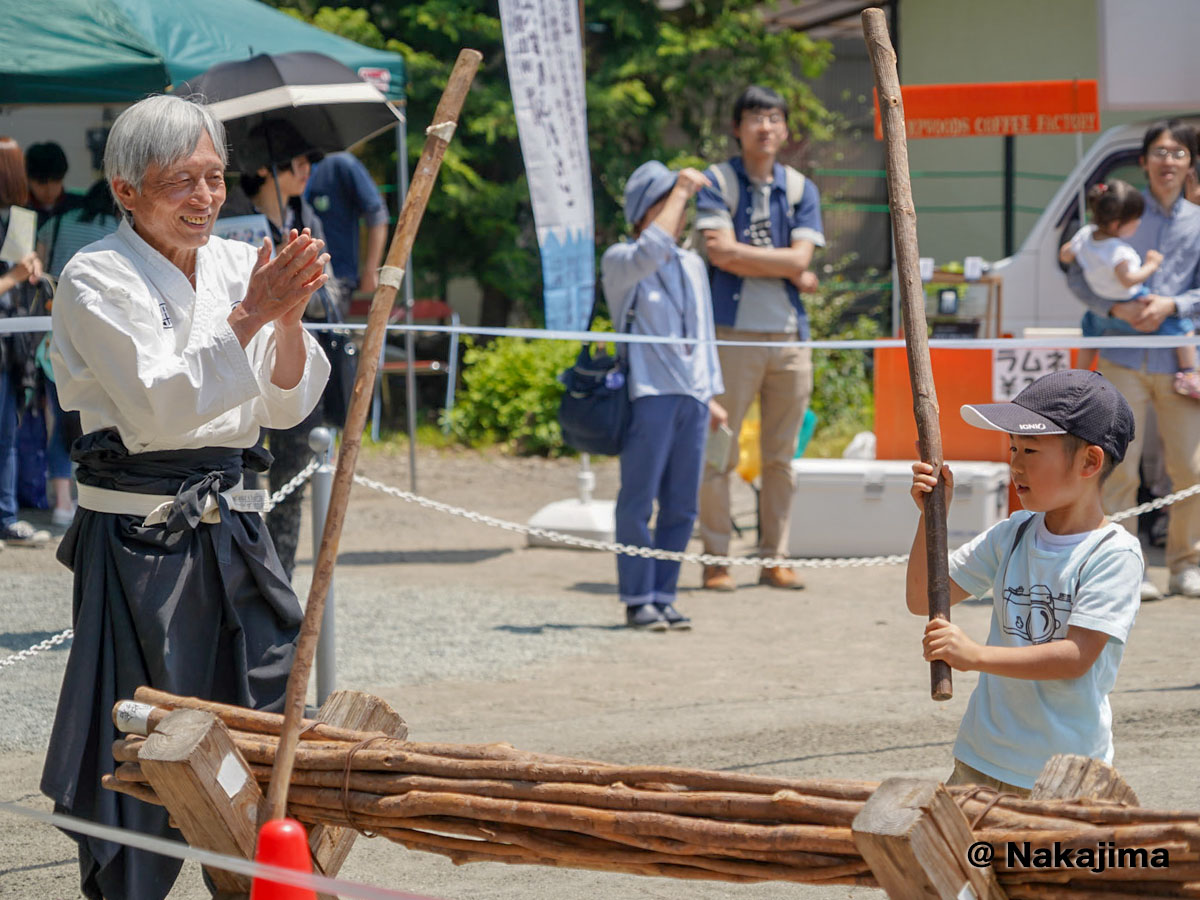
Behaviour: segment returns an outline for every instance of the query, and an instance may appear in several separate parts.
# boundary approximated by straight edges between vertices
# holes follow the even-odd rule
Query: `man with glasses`
[[[1151,293],[1132,301],[1114,303],[1091,293],[1077,264],[1068,270],[1068,283],[1073,293],[1098,315],[1121,318],[1148,335],[1156,331],[1166,316],[1196,317],[1200,312],[1200,209],[1183,197],[1186,178],[1196,158],[1197,138],[1191,126],[1172,120],[1156,123],[1145,132],[1139,164],[1146,172],[1145,209],[1139,228],[1127,241],[1143,259],[1151,248],[1163,253],[1163,263],[1145,284]],[[1145,438],[1147,406],[1154,406],[1167,470],[1176,491],[1200,482],[1200,402],[1174,392],[1175,350],[1171,347],[1145,349],[1117,347],[1100,351],[1099,369],[1127,399],[1135,414],[1135,436],[1127,451],[1128,459],[1140,459]],[[1170,507],[1166,552],[1170,593],[1200,598],[1200,498],[1193,497]],[[1110,512],[1135,505],[1138,482],[1138,466],[1119,466],[1105,484],[1105,506]],[[1161,599],[1161,591],[1147,579],[1143,584],[1142,600]],[[1123,523],[1136,534],[1136,518]]]
[[[788,136],[786,103],[775,91],[752,85],[735,101],[732,128],[742,154],[705,172],[712,185],[699,191],[696,228],[702,233],[708,262],[717,339],[752,343],[806,340],[811,336],[800,292],[814,290],[818,281],[809,269],[815,248],[824,244],[818,189],[794,169],[779,162],[777,157]],[[791,463],[813,385],[811,351],[807,348],[767,346],[723,346],[718,348],[726,393],[714,399],[728,411],[728,425],[735,435],[755,397],[760,400],[762,476],[758,554],[769,557],[786,555],[787,529],[794,486]],[[730,474],[738,461],[734,452],[721,468],[706,467],[700,491],[700,520],[705,553],[728,556],[731,536]],[[764,567],[759,582],[781,588],[803,587],[794,570],[781,567]],[[702,577],[705,589],[732,591],[736,586],[726,566],[706,566]]]

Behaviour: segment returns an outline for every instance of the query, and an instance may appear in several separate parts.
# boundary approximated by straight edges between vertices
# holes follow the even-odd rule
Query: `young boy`
[[[987,645],[978,644],[940,617],[927,623],[923,641],[925,660],[943,659],[955,669],[982,673],[971,697],[954,747],[955,769],[947,784],[975,783],[1027,797],[1046,761],[1055,753],[1079,754],[1111,762],[1113,754],[1109,700],[1126,640],[1138,608],[1144,565],[1137,537],[1105,518],[1101,502],[1101,484],[1122,458],[1134,434],[1133,413],[1122,395],[1099,373],[1076,369],[1054,372],[1034,382],[1009,403],[964,405],[960,413],[970,425],[1010,433],[1011,476],[1024,508],[949,555],[951,604],[993,592],[993,617]],[[913,614],[927,615],[927,576],[923,497],[937,483],[934,466],[920,461],[913,466],[913,497],[922,512],[907,570],[907,606]],[[954,482],[944,467],[948,505]]]

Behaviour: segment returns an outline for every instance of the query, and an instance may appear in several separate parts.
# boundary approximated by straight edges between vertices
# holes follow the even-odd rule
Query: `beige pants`
[[[760,496],[761,526],[758,553],[767,556],[786,556],[787,527],[795,484],[791,467],[799,431],[811,395],[813,380],[810,348],[780,347],[718,347],[718,351],[726,393],[715,398],[727,411],[729,428],[738,435],[744,416],[756,396],[760,398],[761,422],[762,488]],[[707,465],[701,482],[699,518],[705,553],[728,555],[731,537],[730,476],[737,463],[737,454],[732,452],[725,468],[721,472]],[[718,326],[715,336],[720,340],[759,341],[795,341],[795,335],[741,331]]]
[[[999,792],[1014,794],[1019,797],[1026,798],[1030,796],[1031,790],[1006,783],[987,775],[955,758],[954,770],[951,775],[944,783],[948,785],[964,785],[973,784],[994,789]]]
[[[1174,490],[1181,490],[1200,481],[1200,402],[1173,391],[1173,374],[1149,373],[1131,369],[1101,358],[1098,369],[1124,396],[1132,409],[1135,420],[1135,437],[1128,447],[1125,459],[1112,473],[1104,488],[1105,511],[1112,513],[1135,505],[1139,478],[1139,464],[1146,435],[1147,408],[1153,405],[1162,439],[1166,468]],[[1170,507],[1166,549],[1166,563],[1172,574],[1200,562],[1200,494]],[[1136,536],[1137,518],[1130,518],[1121,523]]]

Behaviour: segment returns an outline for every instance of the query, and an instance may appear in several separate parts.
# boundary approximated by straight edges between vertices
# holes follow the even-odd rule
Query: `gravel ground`
[[[697,622],[692,634],[632,634],[621,627],[611,558],[593,552],[526,548],[521,538],[355,488],[336,576],[339,686],[377,693],[405,716],[415,740],[508,741],[519,747],[618,762],[658,763],[795,776],[881,779],[892,775],[945,776],[951,765],[950,747],[975,678],[956,674],[954,700],[940,705],[928,700],[928,671],[919,654],[920,621],[904,612],[900,567],[806,571],[808,589],[786,593],[754,586],[755,570],[736,570],[743,587],[734,595],[685,594],[680,604]],[[1147,806],[1200,808],[1199,671],[1189,635],[1200,629],[1200,602],[1171,597],[1141,610],[1113,699],[1118,766]],[[359,840],[342,873],[347,878],[444,898],[546,898],[568,896],[696,898],[870,897],[874,891],[769,884],[743,886],[496,864],[457,866],[438,856],[408,852],[383,840]],[[421,494],[521,522],[547,502],[574,495],[575,463],[431,450],[420,455]],[[36,785],[67,650],[60,647],[0,672],[0,699],[7,713],[0,734],[0,799],[46,809]],[[49,552],[12,549],[0,554],[0,657],[24,648],[68,627],[71,579]],[[0,895],[65,899],[77,896],[73,845],[57,831],[0,815]],[[407,489],[406,458],[372,450],[360,459],[360,472]],[[978,636],[986,635],[989,605],[969,602],[956,609],[956,621]],[[195,868],[188,867],[170,896],[176,900],[206,898]],[[597,497],[615,497],[616,469],[610,464],[599,466]],[[311,561],[302,551],[296,581],[301,597],[307,592]],[[753,500],[742,494],[735,507],[752,521]],[[695,585],[699,569],[685,565],[684,584]],[[1156,564],[1150,574],[1163,586],[1167,574]]]

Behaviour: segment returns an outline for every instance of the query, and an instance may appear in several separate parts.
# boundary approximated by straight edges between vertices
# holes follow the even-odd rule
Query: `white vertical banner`
[[[542,260],[546,328],[576,330],[584,328],[592,306],[595,280],[594,225],[578,0],[499,0],[506,61]]]

